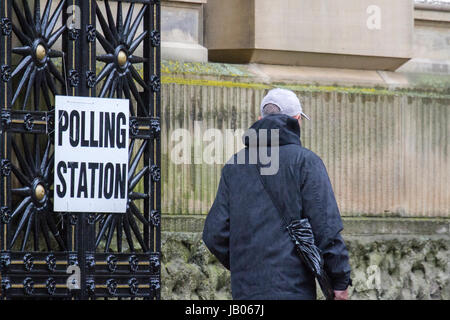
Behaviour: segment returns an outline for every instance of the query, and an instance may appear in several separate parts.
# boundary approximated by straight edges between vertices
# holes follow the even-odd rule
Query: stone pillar
[[[415,7],[414,16],[415,21],[414,28],[413,53],[413,58],[398,70],[402,72],[423,73],[429,73],[442,75],[446,76],[450,74],[450,3],[434,4],[428,4],[416,3]]]
[[[395,70],[412,57],[412,42],[414,22],[413,11],[413,0],[288,0],[275,1],[271,0],[209,0],[205,7],[205,35],[210,61],[237,63],[258,63],[375,70]]]

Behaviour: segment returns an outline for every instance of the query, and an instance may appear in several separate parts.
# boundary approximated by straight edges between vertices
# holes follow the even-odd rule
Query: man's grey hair
[[[262,111],[262,117],[265,117],[271,114],[280,114],[281,112],[280,108],[276,105],[271,103],[265,105]]]

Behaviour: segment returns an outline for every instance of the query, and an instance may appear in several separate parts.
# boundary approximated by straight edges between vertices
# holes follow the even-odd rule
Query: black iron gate
[[[130,298],[159,299],[160,285],[160,144],[160,0],[99,1],[85,0],[2,0],[0,6],[0,99],[1,113],[0,160],[0,191],[1,197],[0,236],[1,298],[6,299],[24,298],[63,299]],[[53,212],[53,163],[54,99],[55,95],[125,98],[130,100],[129,194],[126,214],[64,213]]]

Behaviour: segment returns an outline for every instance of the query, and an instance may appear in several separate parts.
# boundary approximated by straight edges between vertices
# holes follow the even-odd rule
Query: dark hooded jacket
[[[343,227],[339,211],[325,166],[317,155],[301,146],[300,137],[300,130],[297,120],[284,115],[270,115],[255,123],[244,137],[246,148],[233,156],[223,169],[215,201],[206,219],[203,234],[204,243],[223,265],[231,271],[232,295],[234,299],[316,299],[315,279],[302,263],[286,230],[277,209],[264,189],[251,155],[266,145],[273,155],[279,150],[279,168],[275,174],[262,176],[266,184],[281,207],[293,218],[306,217],[311,222],[316,243],[322,251],[325,262],[325,268],[330,276],[335,290],[345,290],[350,282],[350,270],[348,252],[340,233]],[[269,134],[267,139],[260,135],[261,129],[279,129],[279,143],[272,142]],[[259,140],[249,138],[255,133]],[[261,165],[267,164],[259,157]]]

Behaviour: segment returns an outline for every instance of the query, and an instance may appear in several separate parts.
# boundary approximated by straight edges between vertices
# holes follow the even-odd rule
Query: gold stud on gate
[[[39,202],[40,201],[45,197],[45,188],[40,184],[36,186],[35,190],[35,194],[36,200],[37,198]]]
[[[122,49],[118,54],[117,59],[119,66],[123,67],[127,62],[127,55]]]
[[[45,59],[47,53],[45,47],[41,44],[39,44],[36,48],[35,54],[37,59],[40,61],[44,60],[44,57]]]

